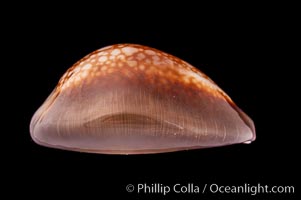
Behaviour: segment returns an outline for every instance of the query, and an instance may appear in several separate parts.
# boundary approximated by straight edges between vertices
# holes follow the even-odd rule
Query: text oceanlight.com
[[[248,194],[252,195],[263,194],[294,194],[295,190],[294,186],[268,185],[257,183],[259,184],[249,184],[247,183],[239,185],[223,185],[214,183],[208,184],[200,184],[190,183],[182,184],[178,183],[171,185],[164,184],[160,183],[154,183],[150,184],[144,183],[139,183],[137,184],[128,184],[126,187],[126,191],[131,193],[134,192],[140,194],[159,194],[166,195],[170,193],[193,194],[203,194],[207,193],[218,194]]]

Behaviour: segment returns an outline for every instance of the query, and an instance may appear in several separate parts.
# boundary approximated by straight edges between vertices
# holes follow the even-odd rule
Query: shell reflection
[[[86,56],[71,67],[63,76],[54,90],[34,115],[31,121],[30,128],[31,136],[36,143],[45,146],[76,151],[111,154],[129,154],[152,153],[175,151],[187,149],[204,148],[249,142],[255,140],[255,129],[252,120],[234,104],[232,100],[210,79],[204,74],[183,60],[158,50],[140,45],[126,44],[119,44],[100,49]]]

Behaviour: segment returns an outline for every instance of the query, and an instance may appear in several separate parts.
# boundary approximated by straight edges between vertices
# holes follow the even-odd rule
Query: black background
[[[67,8],[47,11],[40,9],[22,15],[18,21],[8,23],[13,29],[10,39],[12,50],[7,60],[14,64],[13,71],[15,84],[11,84],[7,93],[8,99],[14,105],[8,117],[10,131],[8,132],[10,139],[4,142],[7,147],[9,181],[6,184],[15,191],[10,195],[18,195],[19,188],[30,187],[21,194],[33,197],[82,197],[86,199],[103,199],[105,195],[120,195],[126,199],[143,198],[149,196],[145,194],[127,193],[125,189],[126,184],[149,183],[160,183],[168,185],[193,183],[197,185],[216,183],[222,185],[262,184],[275,185],[294,185],[297,193],[298,160],[301,158],[297,151],[297,136],[300,131],[296,128],[297,118],[289,113],[297,111],[298,107],[293,103],[296,99],[293,87],[296,81],[290,67],[289,60],[285,55],[285,51],[291,49],[287,46],[291,37],[282,35],[280,29],[290,31],[289,25],[281,22],[281,13],[273,13],[263,16],[264,10],[248,11],[231,12],[215,10],[204,14],[201,8],[191,11],[185,8],[174,10],[172,8],[160,9],[147,13],[140,9],[123,9],[120,5],[120,10],[110,9],[104,14],[105,7],[98,11],[88,12],[88,16],[80,10],[70,10],[66,13]],[[32,116],[50,93],[66,70],[85,55],[99,48],[116,43],[135,43],[153,47],[169,53],[183,59],[203,71],[217,83],[254,121],[258,138],[250,145],[241,144],[230,146],[208,149],[149,155],[102,155],[71,152],[41,147],[33,142],[29,134],[29,124]],[[219,199],[226,197],[220,194],[181,194],[175,198],[187,198],[205,199],[213,197]],[[286,199],[297,196],[289,194],[275,194],[271,195],[256,195],[257,200],[268,197]],[[229,197],[245,198],[251,195],[225,195]],[[155,198],[163,198],[162,194],[156,194]]]

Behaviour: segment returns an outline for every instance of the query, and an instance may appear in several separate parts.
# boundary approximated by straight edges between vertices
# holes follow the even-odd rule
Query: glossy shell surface
[[[155,153],[229,145],[237,143],[247,143],[255,140],[255,129],[252,120],[243,112],[235,104],[214,82],[203,73],[188,63],[174,56],[146,46],[130,44],[117,44],[100,49],[86,56],[71,67],[63,76],[56,87],[40,108],[36,112],[31,120],[30,129],[31,136],[36,143],[45,146],[75,151],[112,154],[132,154]]]

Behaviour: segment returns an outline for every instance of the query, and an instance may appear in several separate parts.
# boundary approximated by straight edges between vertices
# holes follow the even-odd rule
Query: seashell
[[[117,44],[100,49],[91,53],[73,65],[63,76],[56,87],[32,118],[30,126],[31,137],[37,143],[44,146],[75,151],[110,154],[136,154],[155,153],[222,146],[238,143],[249,143],[255,139],[255,128],[253,122],[244,112],[239,109],[226,93],[221,90],[214,82],[203,73],[185,61],[163,52],[146,46],[131,44]]]

